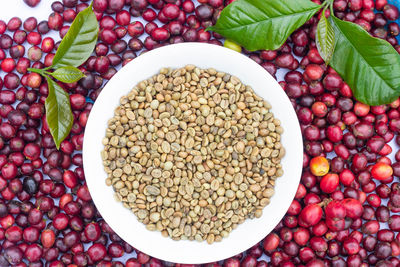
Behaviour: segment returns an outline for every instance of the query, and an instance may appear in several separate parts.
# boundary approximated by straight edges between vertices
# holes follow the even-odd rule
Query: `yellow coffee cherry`
[[[241,46],[235,42],[231,40],[226,39],[224,43],[224,47],[231,49],[240,53],[242,50]]]

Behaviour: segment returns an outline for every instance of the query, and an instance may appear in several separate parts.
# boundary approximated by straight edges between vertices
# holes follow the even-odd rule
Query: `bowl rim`
[[[300,126],[296,114],[290,101],[276,80],[263,68],[251,59],[244,55],[235,51],[222,47],[210,44],[202,43],[189,43],[191,42],[164,46],[147,52],[134,59],[118,71],[108,82],[104,87],[98,97],[93,106],[87,122],[84,136],[83,153],[83,166],[85,173],[87,185],[92,197],[93,201],[103,218],[118,235],[124,240],[140,251],[154,257],[171,262],[175,262],[191,264],[199,264],[218,261],[235,255],[242,252],[263,239],[266,235],[272,231],[277,223],[281,220],[289,207],[295,195],[300,180],[302,168],[303,148],[303,143],[301,135]],[[120,229],[118,220],[112,217],[116,215],[104,211],[107,204],[102,193],[96,191],[95,179],[91,173],[93,170],[93,159],[97,156],[92,153],[94,138],[89,137],[98,127],[98,121],[96,117],[105,103],[107,108],[113,107],[112,110],[116,107],[108,102],[106,94],[119,84],[120,80],[136,66],[141,65],[146,66],[149,60],[157,58],[163,54],[182,52],[187,50],[198,51],[212,51],[216,55],[223,55],[228,58],[242,63],[263,74],[265,79],[270,85],[275,87],[274,94],[278,94],[282,99],[282,105],[288,107],[287,111],[291,119],[290,126],[290,136],[287,131],[288,123],[284,127],[285,131],[283,135],[290,137],[293,146],[289,148],[297,151],[295,162],[290,162],[290,169],[295,173],[295,177],[289,178],[295,183],[284,190],[287,192],[286,202],[280,203],[279,216],[273,216],[271,223],[272,224],[264,227],[269,230],[258,231],[258,236],[250,235],[246,236],[250,241],[239,243],[227,251],[221,250],[220,246],[224,241],[229,240],[232,234],[221,242],[215,243],[207,246],[214,246],[219,253],[218,255],[199,256],[194,258],[190,255],[181,254],[177,257],[179,250],[173,253],[168,249],[164,248],[164,252],[157,248],[157,251],[152,250],[156,248],[147,244],[148,240],[132,244],[132,238],[127,236],[124,231]],[[184,250],[189,246],[188,241],[174,241],[170,239],[172,242],[181,242],[186,244],[181,249],[187,253],[198,253],[198,251]],[[275,187],[279,186],[279,181],[285,177],[285,173],[284,176],[277,179]],[[238,77],[242,82],[241,73],[233,74]],[[161,236],[160,232],[156,232],[160,239],[168,239]],[[151,76],[139,78],[139,81],[145,80]],[[279,105],[271,102],[272,108],[272,112],[274,112],[274,105]],[[104,178],[100,182],[105,185],[104,181],[106,177],[104,170]],[[130,88],[124,91],[125,96],[131,89]],[[241,226],[252,220],[246,220]],[[254,91],[259,95],[258,91],[253,87]],[[130,210],[126,209],[130,213],[135,216]],[[270,202],[273,203],[273,196]],[[122,207],[121,203],[116,203]],[[104,122],[108,121],[103,118]],[[236,228],[233,232],[238,231]],[[160,65],[160,68],[165,66]]]

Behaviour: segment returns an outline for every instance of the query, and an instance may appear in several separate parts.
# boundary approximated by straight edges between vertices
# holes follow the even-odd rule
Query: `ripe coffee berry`
[[[399,11],[397,7],[394,5],[388,4],[384,6],[383,11],[384,16],[389,20],[394,21],[392,20],[397,20],[399,17]]]
[[[149,8],[145,10],[142,15],[144,20],[149,21],[147,22],[151,22],[153,21],[157,18],[157,14],[153,9]]]
[[[24,0],[24,1],[28,6],[33,7],[37,6],[40,2],[42,0]]]
[[[25,31],[30,32],[34,30],[37,26],[37,22],[36,18],[32,17],[30,17],[26,19],[23,24],[23,27]]]
[[[116,16],[116,21],[118,25],[125,26],[129,24],[130,22],[130,16],[129,12],[128,12],[124,10],[123,10],[119,12],[118,12]]]
[[[39,74],[35,73],[31,73],[28,75],[27,82],[27,86],[31,87],[32,88],[39,88],[39,85],[40,87],[42,81],[42,77]]]
[[[326,104],[322,102],[315,102],[312,106],[311,108],[313,112],[314,115],[318,117],[325,117],[328,111]]]
[[[39,45],[41,42],[41,35],[37,32],[30,32],[27,36],[27,40],[29,44],[34,45]]]
[[[17,17],[14,17],[10,19],[7,25],[7,29],[10,31],[15,31],[21,27],[22,23],[21,19]]]
[[[164,6],[162,10],[161,10],[167,19],[171,20],[176,19],[179,15],[179,7],[177,5],[171,4],[168,3],[168,4]]]
[[[63,17],[66,22],[72,22],[75,18],[77,14],[74,9],[68,9],[63,12]]]
[[[41,46],[41,50],[46,53],[48,53],[52,51],[54,47],[54,41],[51,37],[47,37],[43,39]]]
[[[48,19],[48,27],[51,29],[56,30],[60,30],[63,25],[63,20],[62,16],[59,13],[55,12],[51,14]]]
[[[99,36],[100,40],[101,40],[107,44],[110,45],[114,43],[117,39],[116,33],[113,31],[108,29],[104,29],[100,31]]]
[[[393,174],[393,170],[391,166],[387,164],[383,163],[377,163],[372,167],[371,171],[372,177],[378,180],[384,180],[389,178]]]
[[[1,67],[2,71],[7,72],[11,72],[15,69],[16,65],[15,60],[11,58],[8,58],[4,59],[1,63]]]
[[[333,193],[337,188],[339,184],[339,176],[336,174],[332,173],[324,176],[323,177],[320,182],[320,187],[323,192],[328,193]]]
[[[133,37],[137,37],[143,34],[144,32],[144,27],[142,23],[138,21],[134,22],[133,22],[128,25],[128,34]]]
[[[151,33],[152,38],[156,41],[164,41],[168,39],[170,35],[168,31],[166,29],[160,28],[155,28]]]
[[[306,68],[304,73],[306,74],[309,79],[313,80],[317,80],[321,79],[322,76],[324,72],[322,68],[318,65],[314,64],[309,64]]]

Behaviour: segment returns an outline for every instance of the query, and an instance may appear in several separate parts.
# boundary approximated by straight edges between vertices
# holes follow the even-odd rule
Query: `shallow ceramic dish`
[[[137,249],[154,257],[171,262],[196,264],[216,261],[233,256],[249,248],[258,242],[272,230],[285,214],[296,193],[301,174],[303,158],[303,146],[300,128],[295,112],[288,98],[280,86],[269,73],[251,59],[237,52],[219,46],[200,43],[184,43],[164,47],[153,50],[142,55],[132,61],[120,70],[116,74],[106,85],[97,99],[92,109],[86,126],[83,153],[84,168],[87,184],[94,202],[104,219],[120,237]],[[127,94],[137,83],[154,75],[163,67],[182,67],[188,64],[193,64],[202,68],[212,67],[236,76],[245,84],[251,86],[257,94],[271,103],[273,115],[281,120],[284,131],[282,138],[282,143],[286,150],[286,154],[282,161],[284,176],[277,179],[275,193],[269,205],[264,208],[262,217],[258,219],[247,220],[221,242],[217,242],[210,245],[205,242],[187,241],[174,241],[169,238],[162,237],[160,232],[153,232],[146,230],[144,225],[138,221],[133,213],[114,200],[113,189],[105,184],[106,174],[103,169],[100,153],[103,148],[101,141],[105,134],[107,124],[119,102],[120,97]]]

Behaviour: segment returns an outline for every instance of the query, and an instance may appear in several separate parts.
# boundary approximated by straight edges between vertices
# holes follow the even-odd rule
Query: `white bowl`
[[[94,202],[104,219],[119,236],[138,250],[157,258],[172,262],[197,264],[218,261],[235,255],[246,250],[260,241],[275,227],[285,214],[295,195],[301,175],[303,154],[303,146],[300,128],[295,112],[288,98],[280,86],[269,73],[251,59],[235,51],[219,46],[201,43],[184,43],[164,47],[153,50],[142,55],[132,61],[120,70],[116,74],[106,85],[97,99],[92,109],[86,126],[83,150],[84,168],[87,184]],[[159,231],[153,232],[146,230],[144,225],[137,220],[135,215],[120,203],[114,200],[112,187],[105,185],[106,174],[103,168],[100,152],[103,148],[102,142],[109,119],[113,117],[114,109],[118,106],[120,97],[126,95],[137,83],[154,75],[163,67],[182,67],[188,64],[193,64],[202,68],[212,67],[218,70],[237,76],[244,84],[252,86],[256,94],[264,98],[271,104],[274,115],[281,120],[284,131],[282,138],[282,143],[286,150],[286,154],[282,161],[284,175],[276,180],[275,193],[270,204],[264,208],[262,217],[258,219],[247,220],[232,231],[228,237],[211,245],[206,242],[188,241],[174,241],[169,238],[164,238]]]

